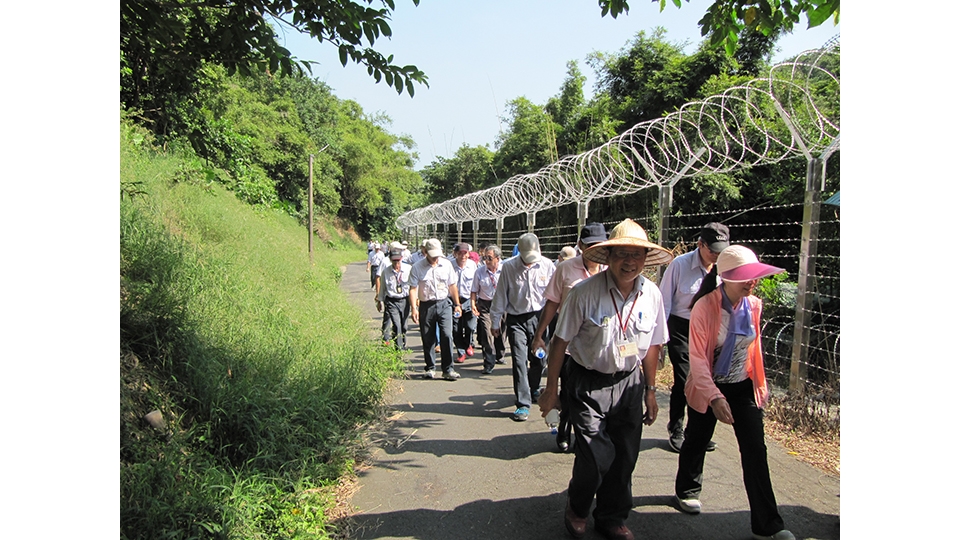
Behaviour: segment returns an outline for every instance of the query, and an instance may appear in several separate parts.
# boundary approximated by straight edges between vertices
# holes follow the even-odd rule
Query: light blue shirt
[[[698,248],[672,259],[660,280],[659,288],[663,296],[666,319],[672,314],[689,321],[691,312],[690,303],[700,287],[703,279],[709,271],[702,265]],[[720,280],[718,276],[718,285]]]
[[[555,271],[555,266],[553,261],[541,256],[540,261],[528,267],[524,264],[521,257],[517,256],[502,263],[500,277],[492,302],[490,311],[493,329],[499,329],[501,318],[506,314],[519,315],[542,310],[545,304],[544,292]]]

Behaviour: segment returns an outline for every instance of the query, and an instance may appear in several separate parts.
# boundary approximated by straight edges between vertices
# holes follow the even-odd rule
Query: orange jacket
[[[689,406],[700,413],[705,414],[712,401],[723,396],[713,381],[714,352],[717,346],[717,340],[721,322],[722,298],[719,284],[718,289],[700,299],[694,307],[691,313],[689,337],[689,373],[685,386],[685,393]],[[747,298],[750,304],[757,339],[748,347],[746,366],[748,376],[753,382],[756,402],[759,408],[764,408],[770,395],[766,383],[762,352],[760,319],[762,306],[762,300],[750,294]]]

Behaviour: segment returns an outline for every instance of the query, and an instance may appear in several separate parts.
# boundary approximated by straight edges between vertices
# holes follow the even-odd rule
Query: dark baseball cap
[[[581,230],[579,240],[586,246],[606,241],[607,239],[607,233],[603,224],[601,223],[586,223]]]
[[[729,238],[730,240],[728,227],[720,223],[712,222],[703,226],[700,235],[700,240],[705,243],[712,253],[719,253],[730,245]]]

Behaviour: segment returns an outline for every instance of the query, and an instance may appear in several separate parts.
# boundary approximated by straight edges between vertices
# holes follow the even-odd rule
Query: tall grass
[[[315,267],[309,264],[304,226],[274,210],[248,206],[210,180],[220,171],[210,171],[187,152],[158,153],[147,135],[121,122],[121,448],[121,536],[127,538],[329,538],[324,512],[334,502],[329,490],[352,468],[361,426],[377,413],[388,378],[402,368],[401,358],[366,339],[359,311],[347,303],[338,286],[341,265],[365,258],[363,246],[348,238],[333,239],[315,248]],[[165,431],[147,427],[141,417],[158,408],[168,423]]]

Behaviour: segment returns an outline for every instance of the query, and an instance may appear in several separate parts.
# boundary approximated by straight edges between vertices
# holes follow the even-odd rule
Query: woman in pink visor
[[[732,425],[739,445],[744,482],[751,511],[751,529],[755,539],[794,540],[794,535],[786,529],[779,513],[769,474],[763,424],[763,408],[769,398],[761,347],[761,300],[752,294],[759,279],[786,271],[760,262],[755,253],[742,245],[731,245],[721,252],[714,268],[719,275],[719,287],[716,273],[708,274],[692,302],[689,339],[690,370],[685,389],[689,419],[680,453],[675,486],[678,507],[686,513],[697,514],[701,511],[700,498],[706,449],[718,421]]]

